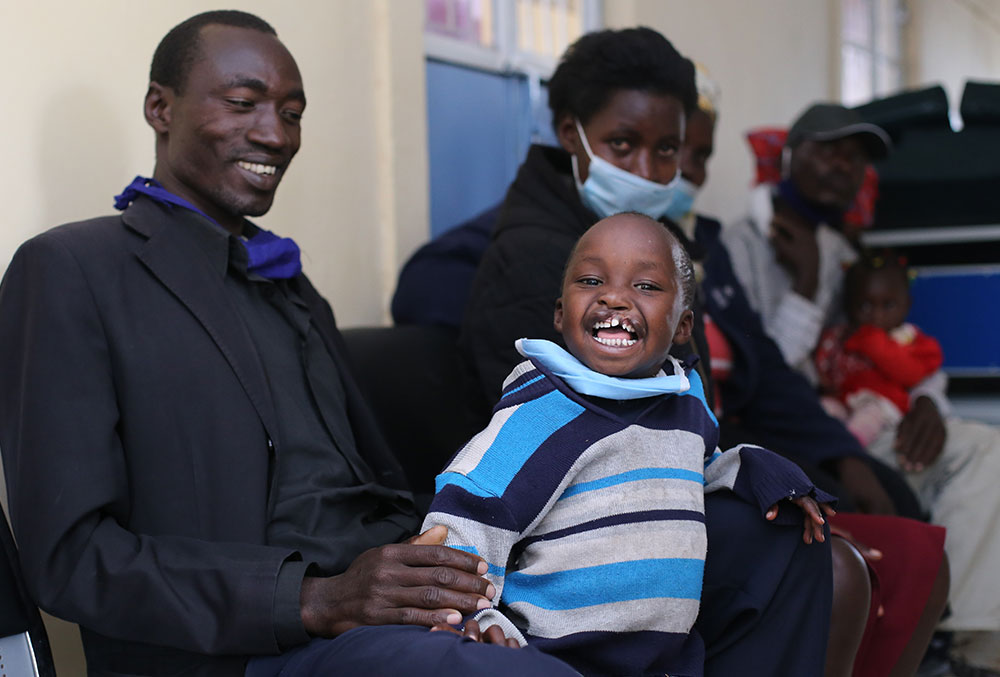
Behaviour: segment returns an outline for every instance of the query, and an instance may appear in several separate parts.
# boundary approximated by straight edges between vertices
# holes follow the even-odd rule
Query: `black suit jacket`
[[[245,655],[277,653],[272,613],[277,570],[294,552],[264,544],[270,509],[269,442],[276,418],[262,367],[241,318],[224,295],[223,272],[212,268],[205,253],[171,226],[176,219],[201,217],[140,198],[121,215],[60,226],[25,243],[14,256],[0,288],[0,448],[3,452],[12,519],[29,590],[42,609],[81,625],[90,670],[101,673],[160,674],[200,671],[206,674],[242,674]],[[386,485],[402,486],[403,480],[349,374],[331,310],[304,276],[294,280],[340,370],[359,451]]]

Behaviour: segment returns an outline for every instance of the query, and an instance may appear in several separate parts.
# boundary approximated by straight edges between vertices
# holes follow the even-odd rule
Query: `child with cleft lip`
[[[830,496],[816,489],[794,463],[748,444],[723,453],[717,449],[718,428],[692,361],[683,364],[667,354],[672,344],[689,341],[692,328],[693,267],[682,245],[660,224],[638,213],[621,213],[598,222],[582,236],[569,258],[553,321],[569,352],[549,341],[521,339],[515,345],[525,360],[508,375],[490,424],[462,448],[436,480],[436,494],[422,529],[444,524],[448,529],[446,545],[478,554],[488,563],[487,578],[497,587],[493,605],[467,620],[464,634],[479,638],[481,630],[490,642],[532,646],[560,658],[585,675],[703,675],[704,647],[694,627],[698,612],[706,550],[704,492],[726,489],[759,507],[766,519],[792,526],[803,518],[793,510],[778,511],[779,502],[788,499],[804,511],[804,541],[825,541],[824,513],[833,515]]]

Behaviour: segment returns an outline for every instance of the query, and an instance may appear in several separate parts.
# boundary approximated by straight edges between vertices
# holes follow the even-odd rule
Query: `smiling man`
[[[143,112],[157,139],[153,177],[137,177],[115,200],[123,214],[59,226],[23,244],[0,285],[0,435],[13,525],[28,586],[39,607],[80,625],[90,674],[183,674],[429,674],[445,655],[458,674],[573,674],[566,666],[534,650],[514,651],[467,626],[464,634],[480,643],[426,630],[489,605],[494,593],[481,558],[442,546],[444,529],[414,537],[419,521],[398,466],[386,449],[349,373],[331,310],[303,275],[295,242],[260,229],[245,218],[266,213],[300,143],[305,94],[297,64],[269,24],[244,12],[222,11],[197,15],[170,30],[155,52]]]

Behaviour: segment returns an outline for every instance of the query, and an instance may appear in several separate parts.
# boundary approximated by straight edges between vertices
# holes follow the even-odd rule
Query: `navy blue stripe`
[[[557,493],[560,485],[565,479],[571,467],[592,444],[620,431],[624,424],[600,416],[589,410],[584,410],[569,424],[552,433],[524,463],[519,471],[510,481],[503,495],[517,522],[525,527],[533,521],[542,507],[539,503],[540,498],[547,499]],[[565,405],[576,406],[575,402],[562,398]],[[560,393],[552,392],[551,397],[558,397]]]
[[[439,512],[466,518],[470,515],[475,515],[478,523],[511,531],[521,531],[511,518],[510,512],[501,499],[494,497],[481,497],[471,494],[455,484],[446,484],[441,488],[440,492],[436,494],[428,512]]]
[[[657,510],[641,511],[611,515],[542,534],[523,539],[518,544],[518,548],[522,549],[536,542],[556,540],[575,534],[618,525],[663,521],[689,521],[701,523],[705,523],[705,517],[703,512],[677,509],[675,510]]]

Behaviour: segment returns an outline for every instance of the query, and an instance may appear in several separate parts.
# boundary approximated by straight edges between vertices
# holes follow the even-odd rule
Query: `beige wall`
[[[947,92],[952,111],[958,111],[965,82],[975,80],[1000,82],[1000,3],[990,0],[910,0],[910,20],[908,30],[907,50],[909,83],[913,88],[942,83]]]
[[[720,116],[715,141],[716,151],[710,165],[710,178],[698,203],[699,209],[728,221],[743,213],[754,164],[743,134],[748,128],[765,125],[787,125],[811,100],[828,99],[837,94],[831,86],[835,66],[833,15],[828,0],[757,0],[750,2],[727,0],[607,0],[604,17],[609,26],[647,25],[662,32],[683,54],[706,65],[721,87]]]
[[[428,219],[422,17],[422,4],[416,1],[340,0],[289,3],[269,0],[244,0],[226,4],[257,13],[272,23],[299,63],[309,97],[302,148],[280,190],[272,212],[258,221],[266,227],[297,239],[307,254],[304,263],[308,275],[333,304],[343,324],[382,323],[400,262],[426,236]],[[0,3],[0,53],[4,99],[0,114],[5,160],[0,167],[7,216],[0,237],[0,269],[5,267],[18,243],[57,223],[111,212],[111,197],[137,173],[150,174],[153,166],[153,138],[140,113],[150,59],[158,39],[178,21],[214,5],[194,0],[154,3],[114,0],[81,3],[40,0]]]

